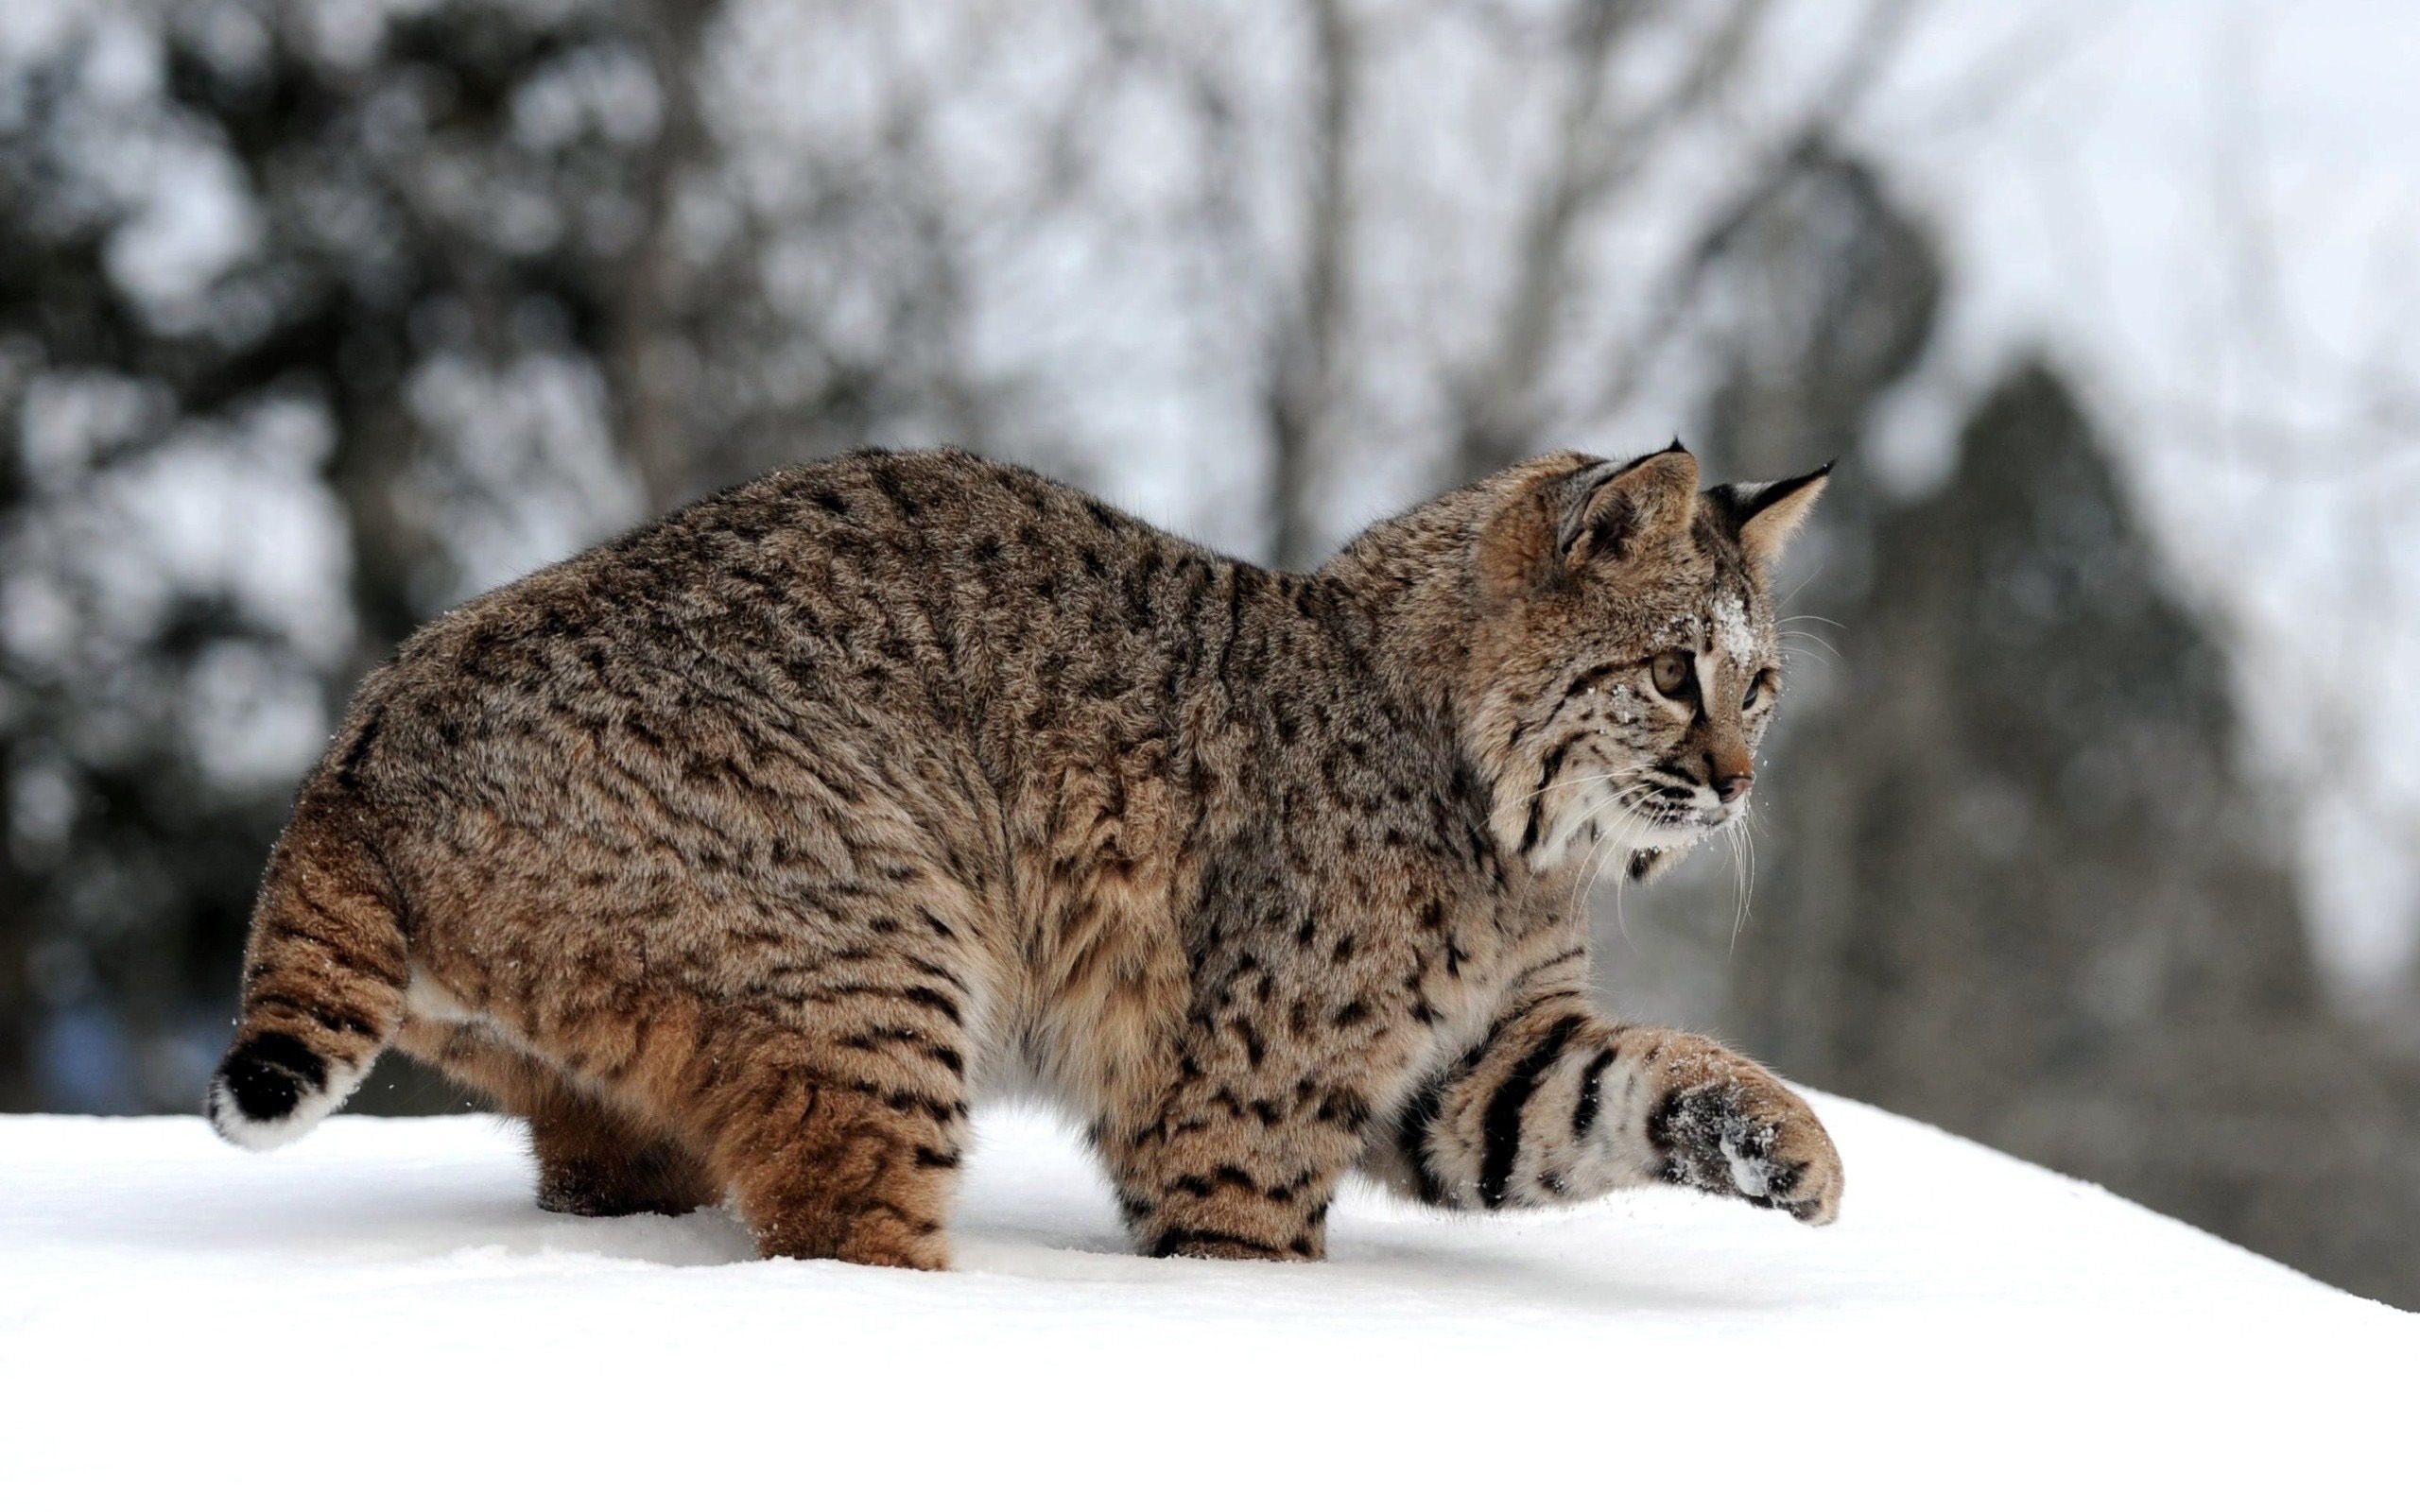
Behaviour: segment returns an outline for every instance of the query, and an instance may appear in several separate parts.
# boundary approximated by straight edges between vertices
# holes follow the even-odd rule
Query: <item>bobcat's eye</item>
[[[1681,699],[1689,694],[1693,680],[1690,660],[1681,653],[1668,651],[1653,658],[1651,663],[1651,673],[1657,691],[1667,698]]]
[[[1751,682],[1742,698],[1742,711],[1753,711],[1771,697],[1775,690],[1775,680],[1771,669],[1760,670]]]

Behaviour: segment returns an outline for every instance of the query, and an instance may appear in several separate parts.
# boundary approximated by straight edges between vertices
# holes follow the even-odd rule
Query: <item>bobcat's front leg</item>
[[[1397,1190],[1434,1205],[1473,1210],[1584,1201],[1621,1187],[1660,1180],[1738,1196],[1819,1225],[1836,1218],[1842,1187],[1841,1163],[1829,1137],[1806,1103],[1764,1068],[1703,1037],[1669,1030],[1618,1025],[1578,1007],[1517,1009],[1502,1017],[1472,1051],[1427,1080],[1364,1157],[1364,1168]]]
[[[1365,1133],[1369,1104],[1346,1077],[1331,1082],[1305,1074],[1289,1087],[1262,1088],[1200,1077],[1173,1086],[1145,1119],[1103,1121],[1092,1132],[1140,1251],[1154,1256],[1303,1261],[1323,1257],[1328,1203],[1356,1157]]]

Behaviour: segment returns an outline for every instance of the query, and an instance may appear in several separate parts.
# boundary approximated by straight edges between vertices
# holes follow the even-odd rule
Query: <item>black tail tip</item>
[[[216,1112],[222,1096],[246,1122],[256,1125],[279,1123],[292,1116],[304,1098],[324,1090],[328,1080],[326,1060],[318,1053],[290,1033],[272,1030],[249,1038],[231,1049],[219,1067],[214,1085],[213,1105]]]

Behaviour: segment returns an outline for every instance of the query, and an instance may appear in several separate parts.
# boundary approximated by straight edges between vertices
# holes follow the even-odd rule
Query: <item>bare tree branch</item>
[[[1571,301],[1578,274],[1573,254],[1574,236],[1588,214],[1617,196],[1683,120],[1703,108],[1743,56],[1766,8],[1765,0],[1737,0],[1665,90],[1616,120],[1605,120],[1614,56],[1640,15],[1635,8],[1596,3],[1583,8],[1574,43],[1567,50],[1571,77],[1555,136],[1559,153],[1515,242],[1512,286],[1497,338],[1481,368],[1460,383],[1460,421],[1446,473],[1458,479],[1489,472],[1530,445],[1541,418],[1540,386],[1557,320]]]
[[[1856,32],[1833,72],[1797,121],[1742,178],[1737,189],[1708,215],[1687,252],[1670,266],[1644,304],[1648,323],[1625,343],[1628,354],[1599,391],[1596,408],[1600,412],[1617,411],[1634,399],[1652,369],[1656,356],[1695,314],[1695,298],[1705,279],[1750,221],[1758,207],[1823,156],[1824,149],[1895,60],[1917,7],[1917,0],[1870,0]]]
[[[662,112],[657,136],[642,157],[639,175],[640,228],[615,274],[600,345],[607,379],[618,409],[623,443],[649,506],[659,508],[677,501],[692,483],[692,463],[666,366],[670,330],[683,305],[679,262],[672,245],[674,200],[683,177],[700,160],[707,146],[699,102],[697,77],[702,35],[717,8],[685,0],[661,0],[648,7],[641,26]]]
[[[1326,418],[1333,402],[1340,348],[1344,338],[1347,270],[1351,264],[1355,225],[1351,167],[1358,101],[1359,42],[1342,0],[1311,0],[1313,52],[1310,73],[1314,98],[1309,173],[1304,185],[1306,242],[1295,318],[1282,322],[1271,335],[1278,345],[1263,404],[1271,440],[1268,503],[1273,560],[1283,568],[1308,566],[1317,549],[1317,506],[1311,495]]]

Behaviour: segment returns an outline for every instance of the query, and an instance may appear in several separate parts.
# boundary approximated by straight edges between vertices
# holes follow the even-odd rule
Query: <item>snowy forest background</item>
[[[2420,97],[2405,77],[2415,22],[2397,5],[1512,0],[11,0],[0,16],[0,1109],[189,1110],[230,1019],[244,913],[287,798],[355,679],[430,613],[707,490],[850,445],[952,440],[1035,464],[1225,550],[1305,566],[1362,522],[1532,451],[1651,449],[1678,429],[1718,476],[1765,476],[1841,458],[1789,604],[1807,615],[1755,831],[1753,893],[1715,856],[1656,891],[1603,900],[1604,988],[1625,1012],[1712,1028],[1790,1074],[2083,1176],[2359,1291],[2420,1306],[2420,521],[2407,506],[2420,455]],[[430,1110],[453,1099],[391,1061],[357,1107]]]

